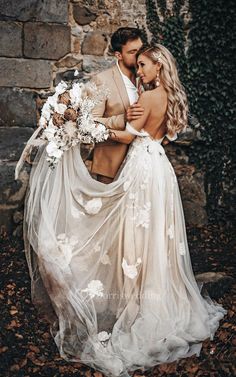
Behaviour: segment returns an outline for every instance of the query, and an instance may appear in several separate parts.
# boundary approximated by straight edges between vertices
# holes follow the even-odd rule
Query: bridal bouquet
[[[50,167],[54,168],[62,156],[64,152],[79,143],[96,143],[104,141],[108,138],[109,132],[103,124],[94,120],[92,114],[92,109],[107,95],[106,90],[102,89],[99,90],[95,84],[90,82],[86,84],[74,81],[67,83],[62,81],[55,87],[55,94],[49,97],[43,106],[39,123],[43,130],[40,138],[49,142],[46,148],[48,162]]]

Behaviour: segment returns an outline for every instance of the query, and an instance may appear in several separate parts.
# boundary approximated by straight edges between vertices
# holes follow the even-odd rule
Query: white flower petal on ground
[[[97,336],[99,341],[102,342],[108,341],[110,339],[111,335],[111,333],[107,333],[106,331],[102,331],[100,332],[99,332]]]
[[[102,282],[99,280],[93,280],[88,284],[87,288],[83,289],[82,292],[87,292],[91,298],[92,298],[96,297],[94,296],[103,297],[103,292],[104,288]]]
[[[180,242],[179,245],[179,251],[180,255],[185,255],[186,252],[184,242]]]
[[[174,229],[173,225],[170,225],[169,229],[168,229],[167,234],[171,240],[172,239],[174,238]]]
[[[97,214],[100,210],[102,206],[102,202],[101,198],[95,198],[90,200],[86,203],[85,207],[85,211],[86,210],[88,214]]]
[[[133,265],[128,265],[128,264],[124,257],[122,263],[122,265],[123,271],[126,276],[132,279],[134,279],[137,275],[137,266],[138,266],[142,263],[141,258],[138,258],[136,263]]]

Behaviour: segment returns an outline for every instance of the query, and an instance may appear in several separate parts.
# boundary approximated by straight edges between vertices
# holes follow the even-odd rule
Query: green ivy
[[[166,1],[158,0],[146,0],[147,18],[147,26],[152,35],[152,42],[159,42],[168,47],[177,60],[181,80],[187,90],[190,108],[190,113],[196,117],[200,123],[201,140],[194,142],[187,152],[192,163],[205,172],[205,189],[207,197],[207,209],[209,220],[213,222],[218,222],[231,225],[235,219],[233,207],[236,192],[235,185],[236,138],[234,94],[235,90],[233,78],[234,68],[235,45],[233,43],[233,32],[235,28],[236,10],[234,0],[225,1],[221,0],[189,0],[189,14],[191,21],[186,25],[181,11],[184,1],[180,0],[175,1],[172,11],[167,8]]]

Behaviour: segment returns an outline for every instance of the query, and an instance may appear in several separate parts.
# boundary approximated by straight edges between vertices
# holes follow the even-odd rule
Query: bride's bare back
[[[143,115],[137,119],[130,122],[131,126],[137,131],[143,129],[148,132],[151,137],[155,139],[160,139],[165,136],[167,131],[165,118],[167,109],[167,94],[162,86],[149,91],[143,92],[139,98],[138,103],[143,107],[144,111]],[[118,130],[113,130],[110,137],[111,139],[121,143],[130,144],[134,140],[135,136],[126,130],[122,131]]]
[[[145,92],[146,102],[145,100],[145,105],[149,107],[149,114],[144,126],[144,129],[155,139],[160,139],[165,136],[166,132],[166,125],[165,118],[167,107],[167,94],[163,87],[159,87],[155,89]]]

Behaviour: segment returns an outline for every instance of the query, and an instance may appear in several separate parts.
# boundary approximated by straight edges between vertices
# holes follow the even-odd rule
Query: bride
[[[193,273],[186,235],[184,215],[176,176],[161,144],[166,133],[172,135],[185,129],[187,120],[187,104],[185,94],[179,80],[174,58],[164,46],[158,44],[152,47],[142,48],[137,57],[138,75],[149,90],[142,93],[138,101],[145,110],[143,116],[127,125],[124,131],[111,130],[110,138],[119,142],[130,144],[128,153],[113,182],[109,184],[98,182],[91,177],[82,160],[78,146],[72,148],[65,153],[61,161],[53,171],[47,167],[45,146],[39,147],[31,173],[25,204],[24,229],[25,250],[32,281],[32,299],[51,323],[51,331],[61,356],[69,361],[79,361],[101,371],[106,376],[129,376],[129,372],[139,368],[144,370],[161,363],[167,363],[195,354],[199,356],[203,339],[212,338],[227,310],[207,296],[203,298]]]

